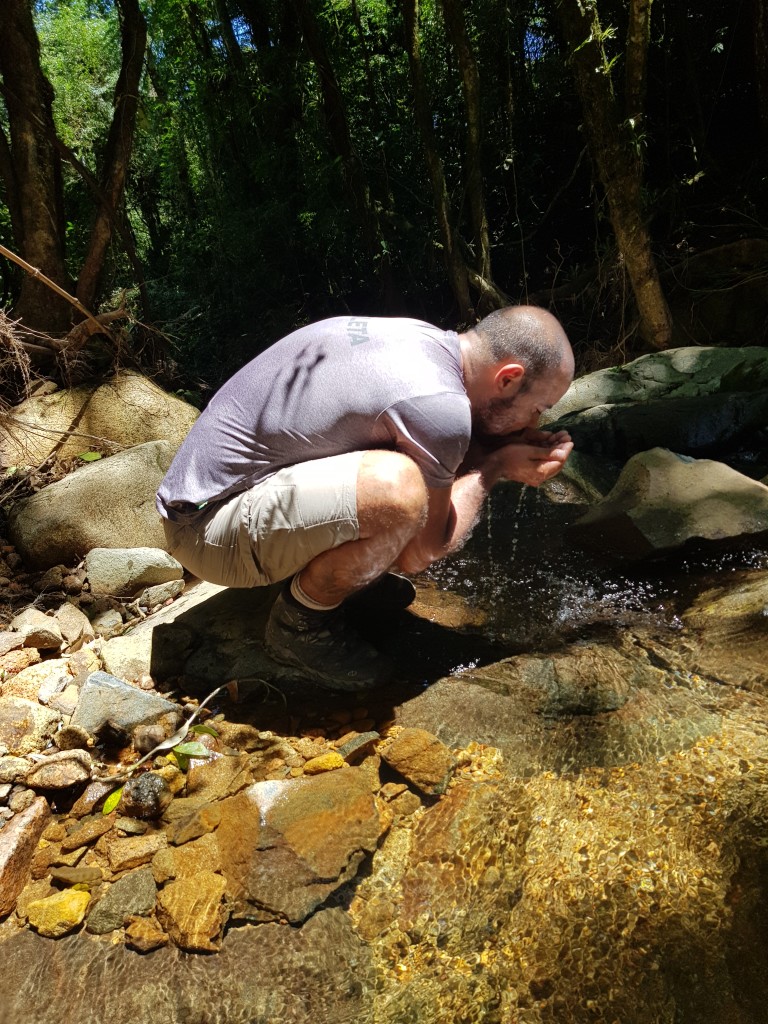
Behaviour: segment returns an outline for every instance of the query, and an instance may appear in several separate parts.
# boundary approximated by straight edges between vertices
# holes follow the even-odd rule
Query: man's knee
[[[357,482],[358,516],[362,527],[365,520],[370,520],[373,525],[386,526],[389,521],[407,522],[416,527],[422,524],[427,511],[428,499],[427,491],[422,474],[415,462],[403,453],[385,451],[370,451],[365,453],[361,462]]]

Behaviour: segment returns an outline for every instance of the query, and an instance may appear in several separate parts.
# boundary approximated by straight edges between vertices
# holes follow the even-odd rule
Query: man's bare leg
[[[299,585],[306,596],[324,607],[336,606],[353,593],[367,586],[388,570],[408,543],[424,525],[427,512],[427,491],[420,470],[410,458],[399,453],[384,451],[373,451],[363,454],[357,481],[357,511],[360,534],[359,539],[329,550],[314,558],[299,574]]]
[[[398,453],[373,451],[363,454],[357,481],[357,507],[359,538],[323,553],[312,560],[293,580],[290,589],[283,591],[274,604],[267,626],[264,643],[274,659],[296,669],[300,676],[330,688],[355,691],[392,680],[393,668],[389,661],[347,627],[336,607],[345,599],[386,573],[404,547],[423,526],[427,510],[427,492],[420,472],[414,461]]]

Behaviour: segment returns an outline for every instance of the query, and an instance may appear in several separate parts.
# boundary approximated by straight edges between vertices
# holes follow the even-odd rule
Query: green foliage
[[[164,331],[163,366],[181,393],[199,404],[231,372],[283,333],[319,317],[348,311],[414,315],[453,326],[454,312],[441,256],[431,185],[416,122],[400,4],[379,0],[314,0],[309,2],[342,99],[338,109],[330,111],[293,0],[140,0],[148,28],[148,50],[124,210],[146,281],[151,317]],[[535,0],[463,4],[467,30],[481,77],[483,183],[496,283],[514,300],[547,298],[591,268],[600,285],[557,311],[572,314],[571,333],[587,342],[595,332],[612,339],[625,323],[625,280],[617,268],[610,224],[579,126],[582,120],[558,19],[558,5]],[[640,123],[623,123],[623,135],[644,163],[648,214],[662,260],[768,222],[755,134],[759,125],[751,22],[715,5],[686,6],[678,0],[653,10],[646,111]],[[35,9],[43,66],[55,92],[54,113],[59,137],[97,177],[101,172],[121,54],[115,0],[36,0]],[[446,177],[455,230],[466,259],[472,260],[465,164],[466,114],[456,54],[448,43],[440,0],[423,0],[420,6],[420,40],[436,142]],[[601,46],[600,73],[609,77],[620,108],[628,5],[622,0],[590,0],[601,24],[590,41]],[[95,212],[95,198],[76,172],[64,162],[68,262],[76,279]],[[350,193],[348,171],[329,128],[343,118],[376,222],[376,236],[370,241]],[[117,238],[103,271],[103,296],[136,286],[134,270]],[[9,211],[0,185],[0,237],[11,242]],[[6,270],[4,302],[10,305],[18,285],[18,272]],[[0,101],[0,125],[7,134],[7,113]]]

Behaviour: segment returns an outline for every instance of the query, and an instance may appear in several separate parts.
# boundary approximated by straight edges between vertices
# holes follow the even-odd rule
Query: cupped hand
[[[530,443],[526,444],[514,443],[497,450],[494,455],[497,460],[501,479],[517,482],[537,487],[549,480],[560,472],[574,447],[573,443],[564,431],[550,436],[547,442]],[[569,439],[559,440],[561,433]]]

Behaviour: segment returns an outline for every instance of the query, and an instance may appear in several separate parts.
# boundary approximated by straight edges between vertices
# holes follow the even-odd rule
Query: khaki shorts
[[[356,495],[358,470],[364,452],[353,452],[284,468],[251,488],[215,505],[210,511],[191,523],[182,524],[164,520],[168,550],[190,572],[204,580],[229,587],[252,587],[265,586],[289,578],[322,552],[359,538]]]

